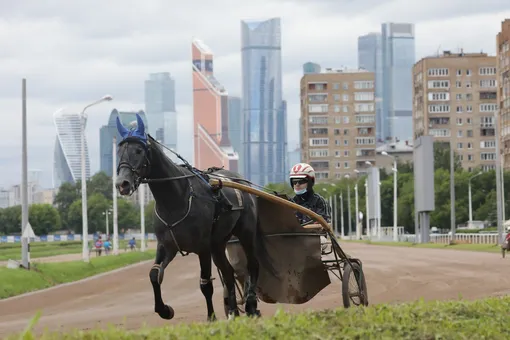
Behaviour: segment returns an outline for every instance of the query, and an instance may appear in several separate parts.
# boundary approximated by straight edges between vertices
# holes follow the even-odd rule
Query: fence
[[[82,234],[64,234],[62,235],[42,235],[31,239],[30,242],[55,242],[78,241],[82,240]],[[15,235],[17,236],[0,236],[0,243],[16,243],[21,242],[21,236]],[[128,240],[134,237],[137,241],[141,239],[141,233],[131,233],[127,234],[119,234],[119,240]],[[156,240],[155,233],[145,233],[145,239],[151,241]],[[88,240],[92,241],[97,239],[98,235],[94,234],[88,234]],[[104,239],[105,235],[104,234],[100,236]],[[111,233],[109,237],[114,237]]]

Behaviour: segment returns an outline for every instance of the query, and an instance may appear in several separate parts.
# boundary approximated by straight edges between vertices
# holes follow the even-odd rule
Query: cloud
[[[0,0],[0,75],[0,118],[1,150],[0,159],[1,187],[18,183],[21,166],[21,78],[26,77],[28,81],[29,168],[43,169],[43,184],[50,187],[55,133],[52,118],[53,112],[62,107],[78,111],[87,104],[106,94],[112,94],[115,101],[90,108],[87,136],[91,152],[92,172],[99,169],[99,128],[105,124],[111,109],[144,109],[144,82],[152,72],[170,72],[176,83],[176,97],[179,121],[179,151],[192,162],[192,136],[191,43],[193,36],[202,39],[215,53],[215,75],[232,95],[241,95],[241,83],[240,20],[282,18],[282,58],[284,97],[288,103],[288,127],[289,149],[298,142],[299,86],[303,62],[316,61],[324,67],[357,66],[357,37],[369,32],[379,31],[382,21],[416,22],[416,55],[418,59],[444,49],[454,50],[463,47],[466,52],[482,50],[491,54],[495,54],[495,37],[504,19],[510,17],[507,0],[490,0],[483,2],[470,0],[428,1],[329,0],[307,1],[259,0],[255,2],[237,2],[229,0],[181,2],[158,0],[137,1],[131,0],[76,0],[14,1]]]

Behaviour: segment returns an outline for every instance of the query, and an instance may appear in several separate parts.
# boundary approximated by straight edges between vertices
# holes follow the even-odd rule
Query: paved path
[[[199,264],[196,256],[190,255],[186,257],[177,257],[166,269],[163,287],[163,299],[174,307],[176,315],[172,321],[161,320],[153,311],[153,294],[148,274],[152,261],[147,262],[80,282],[61,286],[51,289],[0,301],[0,337],[10,332],[22,330],[36,311],[41,310],[42,314],[37,330],[48,328],[52,330],[76,328],[87,329],[98,327],[106,327],[110,324],[121,325],[129,329],[140,328],[145,322],[149,325],[161,325],[205,320],[206,315],[205,302],[199,288]],[[466,299],[506,294],[510,292],[509,259],[502,259],[500,254],[434,249],[380,246],[350,243],[344,243],[343,247],[351,255],[362,259],[367,280],[370,304],[410,301],[420,299],[457,299],[460,295]],[[283,305],[286,310],[294,311],[342,307],[340,280],[333,280],[331,284],[308,303],[301,305]],[[214,301],[218,317],[224,319],[220,281],[216,278]],[[261,303],[260,308],[264,316],[272,315],[278,306]],[[217,277],[216,267],[212,275]]]

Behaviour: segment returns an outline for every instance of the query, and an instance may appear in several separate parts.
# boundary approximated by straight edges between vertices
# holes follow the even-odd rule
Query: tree
[[[5,222],[5,227],[4,229],[6,234],[10,234],[19,235],[21,234],[21,205],[17,205],[3,209],[2,218],[4,224]]]
[[[99,194],[104,197],[108,200],[112,200],[113,191],[113,187],[112,178],[108,176],[105,172],[99,172],[90,178],[87,184],[87,196],[90,197],[95,194]]]
[[[118,202],[118,225],[119,229],[139,228],[140,224],[140,209],[135,205],[129,201],[125,199],[119,199]]]
[[[64,227],[68,228],[71,226],[68,226],[69,222],[67,218],[69,215],[69,210],[71,206],[76,200],[80,198],[81,192],[73,183],[65,182],[60,186],[56,195],[54,199],[54,203],[56,206],[61,218],[61,222]]]
[[[146,232],[150,233],[154,232],[154,225],[153,227],[154,221],[154,212],[155,200],[151,200],[145,207],[145,212],[144,210],[145,216],[145,226]]]
[[[110,201],[100,194],[96,193],[89,198],[87,202],[88,231],[89,233],[102,232],[106,232],[106,217],[102,214],[113,206]],[[69,229],[73,230],[77,233],[83,233],[82,216],[82,203],[81,199],[78,199],[70,206],[67,219],[69,223],[68,225]]]
[[[450,142],[434,142],[433,148],[434,160],[434,165],[435,169],[441,169],[450,170]],[[457,171],[462,168],[460,158],[458,154],[454,152],[454,171]]]
[[[59,213],[57,209],[50,204],[31,204],[29,207],[29,221],[35,234],[38,235],[45,235],[49,234],[54,231],[60,230],[61,226],[61,218]]]

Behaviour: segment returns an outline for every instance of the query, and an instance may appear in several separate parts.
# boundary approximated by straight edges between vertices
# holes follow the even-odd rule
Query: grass
[[[113,326],[105,330],[76,331],[65,333],[56,333],[46,332],[37,336],[37,339],[140,339],[414,339],[510,339],[510,330],[508,323],[508,308],[510,304],[510,296],[472,301],[445,301],[425,302],[421,301],[397,305],[378,305],[365,308],[355,308],[293,314],[278,311],[274,316],[255,320],[244,316],[233,321],[221,321],[210,323],[181,324],[159,328],[145,328],[135,331],[129,331]],[[31,333],[31,328],[37,321],[37,315],[21,336],[13,335],[6,339],[36,339],[35,334]]]
[[[81,253],[82,249],[82,241],[66,241],[64,242],[34,242],[30,243],[30,255],[31,259],[45,257],[68,254],[74,254]],[[21,243],[0,243],[0,261],[6,261],[10,259],[17,260],[21,260]],[[127,240],[119,240],[119,249],[123,250],[128,242]]]
[[[155,254],[155,250],[149,250],[145,252],[130,252],[122,253],[117,256],[104,256],[91,258],[89,264],[82,261],[76,261],[49,263],[32,263],[31,270],[17,269],[9,269],[5,267],[0,267],[0,299],[9,297],[54,286],[59,284],[71,282],[119,268],[142,261],[153,259]]]
[[[496,253],[500,253],[501,249],[500,245],[490,244],[474,244],[462,243],[456,244],[428,243],[420,244],[422,243],[402,242],[386,242],[372,241],[362,240],[364,241],[356,240],[339,240],[339,242],[360,243],[373,245],[377,245],[399,247],[424,248],[445,249],[454,250],[475,251]]]

